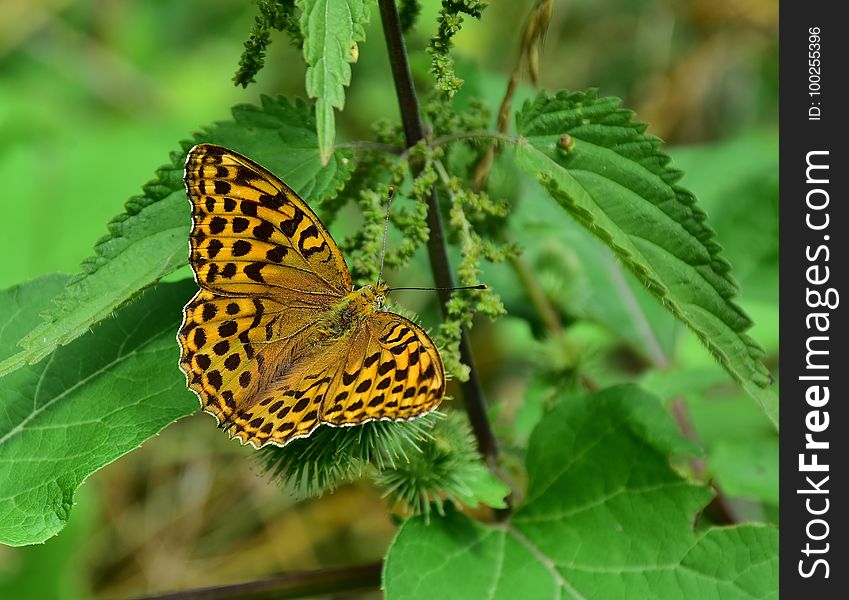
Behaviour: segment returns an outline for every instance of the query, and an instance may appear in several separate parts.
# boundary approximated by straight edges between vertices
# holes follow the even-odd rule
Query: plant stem
[[[716,494],[704,511],[716,525],[733,525],[739,522],[728,500],[719,488],[712,486]],[[682,433],[700,447],[704,447],[692,425],[685,403],[679,398],[674,398],[671,404],[672,413]],[[697,477],[702,477],[705,470],[705,464],[703,460],[697,459],[691,459],[691,465]]]
[[[515,144],[522,144],[524,139],[520,136],[512,136],[500,131],[482,130],[472,130],[470,131],[461,131],[439,137],[428,142],[431,147],[437,147],[455,141],[467,139],[482,140],[490,139],[499,142]]]
[[[194,589],[141,598],[137,600],[266,600],[296,598],[365,589],[380,589],[382,562],[376,562],[364,565],[330,568],[292,573],[282,576],[238,584]]]
[[[406,140],[406,147],[411,147],[424,138],[424,130],[420,115],[419,105],[410,70],[399,17],[395,0],[379,0],[378,3]],[[462,383],[463,397],[479,450],[489,464],[494,465],[498,450],[496,441],[487,418],[482,388],[474,362],[468,335],[463,329],[460,340],[460,358],[470,369],[468,381]],[[428,243],[428,253],[436,287],[447,288],[453,287],[454,283],[447,251],[438,198],[434,187],[427,198],[428,208],[427,222],[430,232]],[[443,314],[447,314],[447,304],[452,294],[447,290],[439,290],[439,296]]]
[[[356,150],[368,150],[388,153],[390,154],[401,155],[404,151],[404,149],[393,145],[367,141],[352,141],[334,145],[334,151],[337,149],[348,148]]]
[[[563,327],[557,312],[548,300],[542,287],[537,279],[521,258],[517,256],[511,256],[509,260],[510,264],[527,294],[532,304],[549,331],[556,336],[563,336]]]

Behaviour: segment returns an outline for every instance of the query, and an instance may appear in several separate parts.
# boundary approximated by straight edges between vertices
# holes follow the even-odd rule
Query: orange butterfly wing
[[[286,184],[252,160],[217,145],[199,144],[187,154],[185,181],[194,223],[190,235],[190,262],[201,289],[185,307],[183,324],[178,335],[182,353],[180,364],[190,388],[199,396],[202,406],[244,443],[260,447],[267,443],[282,445],[295,438],[308,436],[319,424],[354,425],[377,419],[409,419],[434,409],[444,397],[445,378],[440,357],[428,335],[409,320],[389,312],[364,312],[342,335],[329,335],[324,321],[352,290],[351,276],[337,245],[313,211]]]
[[[358,328],[352,330],[345,336],[303,357],[272,387],[264,391],[264,399],[235,417],[235,436],[258,447],[268,443],[284,445],[293,439],[307,436],[321,423],[337,426],[359,425],[373,420],[406,420],[420,416],[437,408],[444,396],[445,378],[442,361],[434,344],[423,330],[405,318],[390,312],[377,312],[368,316]]]

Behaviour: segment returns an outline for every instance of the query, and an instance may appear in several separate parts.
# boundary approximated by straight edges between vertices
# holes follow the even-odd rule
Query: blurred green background
[[[4,0],[0,13],[0,177],[5,184],[0,203],[7,227],[0,237],[0,286],[4,287],[51,272],[74,273],[128,197],[136,193],[179,142],[209,122],[228,118],[232,104],[257,101],[261,93],[303,96],[303,63],[283,34],[275,34],[266,67],[247,91],[230,82],[256,11],[253,2]],[[687,172],[682,183],[697,193],[743,286],[742,304],[757,322],[753,336],[767,348],[772,368],[777,362],[777,3],[769,0],[555,0],[553,19],[540,60],[540,86],[551,90],[599,87],[602,95],[616,95],[670,145],[676,164]],[[286,570],[379,559],[394,531],[380,499],[367,487],[351,486],[328,498],[288,508],[292,501],[264,478],[242,448],[225,440],[206,417],[194,417],[172,427],[140,449],[98,473],[80,490],[69,528],[43,546],[15,549],[0,547],[0,598],[54,598],[117,597],[251,579]],[[775,441],[768,432],[751,444],[751,430],[766,431],[760,416],[736,390],[716,386],[715,368],[701,348],[685,335],[674,356],[679,369],[652,374],[647,387],[686,399],[699,434],[713,459],[709,466],[739,500],[742,514],[769,519],[775,508]],[[456,39],[459,75],[467,80],[466,92],[483,95],[495,111],[516,58],[521,24],[534,1],[492,2],[480,23],[468,19]],[[367,139],[373,120],[398,115],[376,9],[347,96],[346,110],[338,118],[339,141]],[[478,333],[502,344],[481,358],[482,367],[519,354],[531,335],[509,318]],[[407,36],[414,70],[423,89],[429,85],[427,55],[422,51],[435,30],[436,0],[426,0],[417,27]],[[608,329],[588,323],[571,332],[572,339],[597,347],[596,362],[616,360],[618,348]],[[528,382],[508,375],[499,379],[500,396]],[[733,464],[742,451],[754,473],[740,473]],[[721,431],[731,410],[741,428]],[[546,258],[530,253],[531,266],[539,267]]]

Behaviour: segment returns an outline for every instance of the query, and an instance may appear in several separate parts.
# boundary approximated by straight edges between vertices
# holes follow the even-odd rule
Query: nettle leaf
[[[357,62],[358,52],[357,42],[365,40],[364,25],[369,21],[369,11],[365,0],[296,0],[301,12],[301,29],[304,37],[303,54],[307,66],[305,84],[308,95],[316,100],[317,129],[320,152],[323,160],[328,160],[332,153],[335,136],[334,108],[342,111],[345,100],[345,87],[351,83],[351,70],[350,63]]]
[[[776,598],[778,578],[778,537],[776,528],[757,525],[743,525],[694,531],[695,517],[712,495],[709,489],[686,481],[669,467],[670,456],[693,453],[696,449],[682,437],[656,398],[634,386],[618,386],[589,396],[565,399],[549,412],[532,433],[527,456],[528,498],[505,524],[480,524],[453,510],[441,518],[431,518],[430,526],[420,516],[404,523],[390,548],[384,567],[384,587],[388,600],[443,597],[499,599],[532,598]]]
[[[526,140],[515,147],[519,165],[538,179],[552,197],[587,229],[603,241],[672,314],[689,326],[728,372],[760,406],[777,428],[778,420],[777,396],[768,388],[772,377],[762,363],[763,349],[745,333],[753,323],[735,301],[739,288],[730,275],[730,264],[719,255],[721,249],[693,195],[676,184],[682,173],[669,167],[669,157],[659,151],[660,139],[644,134],[646,126],[632,121],[633,113],[620,108],[617,98],[598,98],[594,92],[560,93],[555,96],[543,93],[517,113],[517,129]]]
[[[144,186],[144,194],[129,199],[124,212],[108,223],[109,234],[95,245],[95,255],[83,263],[83,272],[72,278],[54,300],[55,306],[47,306],[44,320],[20,341],[23,350],[0,362],[0,376],[26,364],[36,363],[59,346],[74,340],[147,287],[188,262],[188,237],[191,215],[182,180],[185,155],[193,143],[212,142],[231,148],[249,156],[272,170],[312,204],[334,197],[349,178],[353,168],[350,152],[336,152],[328,165],[322,165],[315,130],[315,118],[311,107],[300,101],[294,103],[283,97],[262,97],[262,106],[239,105],[232,108],[233,120],[216,123],[194,137],[194,142],[182,142],[180,151],[172,152],[170,163],[158,169],[156,178]]]
[[[778,204],[778,131],[765,131],[749,134],[720,143],[675,149],[673,156],[675,164],[686,173],[688,186],[698,193],[700,203],[708,214],[723,246],[725,255],[734,266],[735,277],[743,284],[746,293],[743,299],[749,305],[754,299],[775,307],[773,321],[777,324],[779,215]],[[760,338],[761,343],[768,343]]]
[[[71,344],[56,351],[37,365],[27,366],[3,378],[0,387],[0,543],[14,546],[42,542],[60,531],[66,523],[76,489],[90,474],[140,445],[170,423],[197,410],[197,399],[188,391],[178,367],[179,349],[173,337],[181,319],[181,308],[196,290],[193,282],[163,284]],[[34,325],[54,294],[63,287],[64,277],[49,276],[0,292],[0,357],[9,355],[20,333]]]

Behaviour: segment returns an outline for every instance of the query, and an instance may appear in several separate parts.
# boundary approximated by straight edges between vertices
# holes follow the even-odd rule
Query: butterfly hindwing
[[[317,216],[286,184],[258,164],[235,152],[210,144],[199,144],[189,151],[186,162],[185,184],[192,205],[193,227],[190,235],[192,268],[201,287],[224,294],[239,295],[271,295],[297,297],[305,304],[328,305],[352,290],[351,278],[341,252]]]
[[[249,443],[259,448],[268,443],[282,446],[294,439],[308,436],[317,427],[321,424],[320,411],[334,368],[331,350],[327,353],[302,356],[286,368],[284,373],[259,392],[255,403],[236,413],[232,418],[229,430],[233,437],[238,437],[242,443]]]
[[[314,325],[317,312],[314,308],[297,308],[289,307],[267,298],[227,297],[218,296],[207,290],[200,290],[184,309],[184,321],[177,337],[182,348],[181,367],[187,375],[188,386],[199,395],[204,410],[211,413],[221,422],[229,423],[234,416],[253,403],[253,399],[259,391],[265,388],[280,364],[301,353],[300,341],[309,336],[310,330]]]
[[[376,419],[405,420],[430,412],[438,406],[444,394],[445,380],[442,363],[435,346],[426,333],[410,320],[390,312],[375,312],[367,318],[352,345],[350,353],[331,385],[322,408],[322,420],[333,425],[351,425]]]
[[[270,443],[281,446],[296,438],[308,436],[321,423],[337,426],[356,425],[375,420],[407,420],[435,410],[444,395],[445,379],[441,360],[433,343],[424,331],[412,322],[394,313],[378,312],[366,318],[362,325],[332,343],[301,356],[271,385],[259,393],[257,403],[238,412],[231,418],[230,434],[257,447]]]

